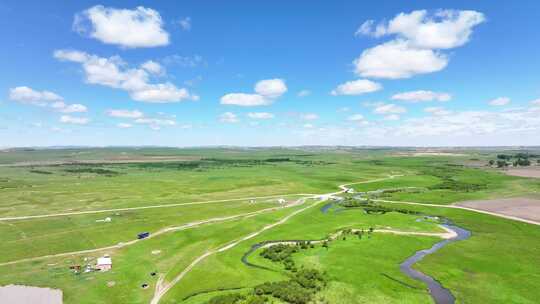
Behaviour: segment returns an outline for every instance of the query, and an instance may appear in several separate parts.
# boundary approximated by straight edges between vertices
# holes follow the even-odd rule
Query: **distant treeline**
[[[334,164],[326,161],[306,160],[293,159],[288,157],[273,157],[264,159],[244,159],[212,158],[205,158],[195,161],[159,162],[132,163],[118,164],[113,166],[123,168],[131,168],[147,170],[169,170],[192,171],[203,171],[213,169],[221,169],[235,167],[251,167],[269,165],[283,163],[289,163],[307,166],[317,166]],[[124,173],[107,168],[111,164],[103,163],[93,163],[91,164],[80,163],[76,164],[67,164],[49,165],[52,167],[60,168],[61,171],[73,174],[94,174],[111,177],[116,176]],[[54,172],[31,168],[29,172],[37,174],[52,174]]]
[[[63,171],[70,173],[75,173],[79,174],[82,173],[86,173],[102,175],[111,176],[115,176],[120,174],[119,172],[107,169],[100,168],[86,167],[79,167],[75,168],[65,169]]]
[[[370,199],[365,200],[357,199],[351,197],[347,197],[338,203],[341,206],[347,208],[359,208],[363,209],[366,213],[371,214],[383,214],[391,212],[396,212],[404,214],[409,214],[418,215],[422,213],[415,211],[406,209],[386,207],[373,203]]]
[[[489,166],[495,166],[495,165],[499,168],[504,168],[513,165],[514,167],[521,166],[530,166],[532,163],[530,159],[535,158],[537,164],[540,164],[540,154],[520,153],[513,154],[497,154],[497,160],[489,160]]]
[[[129,164],[132,166],[143,169],[168,170],[199,170],[218,169],[234,167],[248,167],[261,166],[282,163],[292,163],[306,166],[325,165],[329,165],[333,163],[322,161],[300,160],[288,158],[277,158],[255,159],[241,159],[203,158],[197,161],[175,162],[167,162],[145,163]]]

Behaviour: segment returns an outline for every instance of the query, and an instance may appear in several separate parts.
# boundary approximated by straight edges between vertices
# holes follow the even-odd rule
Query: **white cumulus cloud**
[[[142,118],[144,115],[141,111],[137,110],[116,109],[112,109],[107,111],[107,115],[112,116],[110,117],[125,118],[131,118],[135,119],[138,118]]]
[[[83,125],[89,123],[90,120],[88,118],[82,117],[76,117],[69,115],[62,115],[60,118],[60,122],[68,124],[76,124]]]
[[[26,86],[18,86],[20,87],[11,88],[9,91],[9,96],[10,100],[15,101],[26,104],[42,107],[48,107],[56,111],[64,113],[68,113],[87,112],[87,106],[80,104],[65,104],[63,97],[55,93],[48,91],[38,91]]]
[[[190,17],[186,17],[179,20],[178,19],[178,24],[182,30],[187,31],[191,30],[192,25]]]
[[[68,104],[70,105],[66,105],[59,110],[60,112],[65,113],[78,113],[87,112],[87,107],[81,104]]]
[[[424,112],[426,112],[436,116],[441,116],[450,115],[452,112],[442,107],[428,107],[424,109]]]
[[[384,120],[389,121],[396,121],[401,119],[400,115],[396,114],[391,114],[386,116],[385,115]]]
[[[254,90],[256,94],[240,93],[231,93],[221,96],[220,103],[226,105],[249,106],[263,106],[272,104],[274,100],[278,98],[282,95],[287,92],[287,87],[284,80],[280,79],[270,79],[266,80],[262,80],[256,83]]]
[[[140,117],[142,118],[138,118],[133,121],[134,123],[139,124],[146,125],[153,130],[159,130],[164,126],[174,126],[177,124],[175,120],[171,119],[152,118],[144,117]]]
[[[448,56],[439,50],[449,49],[461,46],[469,41],[474,27],[485,21],[484,15],[480,12],[468,10],[439,10],[430,15],[426,10],[420,10],[409,13],[400,13],[394,18],[387,22],[381,22],[376,25],[372,19],[363,23],[355,35],[367,35],[375,37],[394,35],[394,39],[363,51],[361,55],[354,61],[356,73],[364,77],[385,78],[392,79],[409,78],[415,75],[437,72],[445,68],[448,63]]]
[[[287,87],[283,79],[269,79],[267,80],[262,80],[256,83],[255,88],[254,87],[255,92],[262,96],[269,98],[276,98],[282,95],[287,92]]]
[[[156,103],[164,103],[179,102],[185,100],[198,100],[198,96],[191,94],[186,88],[179,88],[170,82],[160,83],[150,83],[150,77],[153,72],[148,72],[149,65],[146,61],[146,67],[136,68],[130,68],[119,56],[114,56],[107,58],[97,56],[74,50],[55,50],[54,57],[60,60],[80,63],[85,73],[86,82],[92,84],[96,84],[127,91],[132,99],[143,102]],[[155,69],[156,65],[149,64],[154,66],[150,69]]]
[[[158,75],[162,75],[165,73],[165,69],[158,63],[152,60],[149,60],[141,64],[141,68],[145,69],[148,72],[152,74]]]
[[[249,118],[256,119],[270,119],[274,118],[274,114],[266,112],[253,112],[247,114]]]
[[[365,35],[370,36],[376,37],[380,37],[386,34],[386,28],[384,24],[382,23],[377,24],[379,25],[374,26],[375,22],[374,20],[367,20],[361,25],[355,33],[355,36]]]
[[[374,92],[382,89],[382,85],[376,82],[371,81],[366,79],[358,79],[360,80],[349,81],[345,83],[341,84],[335,89],[330,93],[333,95],[359,95]]]
[[[361,121],[365,120],[364,116],[361,114],[356,114],[349,116],[347,119],[347,120],[352,121]]]
[[[163,46],[169,44],[169,35],[163,28],[163,21],[158,11],[140,6],[134,9],[118,9],[97,5],[75,15],[73,26],[74,30],[84,35],[88,35],[104,43],[117,45],[128,48],[151,47]]]
[[[354,61],[355,68],[355,72],[362,77],[384,78],[391,79],[409,78],[418,74],[432,73],[443,69],[448,65],[448,60],[447,56],[437,51],[412,47],[408,41],[402,40],[393,40],[369,49],[364,50],[360,56]]]
[[[221,97],[221,104],[227,105],[250,106],[259,106],[268,105],[272,103],[272,99],[266,99],[262,96],[257,94],[233,93],[230,93],[225,95]]]
[[[405,113],[408,111],[404,107],[393,104],[384,104],[377,106],[373,111],[374,113],[383,115],[390,114],[400,114]]]
[[[305,114],[300,114],[300,118],[303,120],[317,120],[319,117],[319,115],[314,113],[303,113]]]
[[[122,128],[129,128],[133,127],[133,125],[128,123],[119,123],[118,122],[117,127]]]
[[[392,96],[391,99],[396,100],[411,102],[417,102],[438,101],[445,102],[451,100],[451,95],[447,93],[437,92],[423,90],[414,91],[406,92],[399,93]]]
[[[237,115],[231,112],[226,112],[224,113],[223,113],[219,116],[219,120],[224,123],[235,123],[239,122]]]
[[[17,101],[22,103],[35,105],[40,106],[46,106],[51,104],[54,102],[62,101],[64,99],[55,93],[48,91],[36,91],[29,87],[25,86],[18,86],[20,87],[11,88],[9,91],[9,98],[14,101]]]
[[[311,91],[309,90],[302,90],[298,92],[297,95],[299,97],[305,97],[310,95],[311,93]]]
[[[447,49],[461,46],[468,42],[472,33],[472,29],[476,26],[485,21],[485,16],[480,12],[469,10],[457,11],[459,10],[440,10],[431,15],[425,10],[419,10],[409,13],[400,13],[388,22],[382,22],[374,26],[374,20],[367,20],[359,29],[357,33],[376,37],[380,37],[384,35],[396,35],[401,38],[407,39],[413,46],[421,48],[438,49]]]
[[[511,101],[511,99],[507,97],[499,97],[489,101],[489,105],[494,106],[503,106],[509,104]]]

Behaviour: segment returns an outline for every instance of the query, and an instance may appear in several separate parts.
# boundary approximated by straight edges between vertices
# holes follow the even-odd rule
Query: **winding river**
[[[442,224],[441,225],[455,232],[456,236],[452,238],[443,240],[433,245],[432,248],[420,250],[400,264],[400,269],[402,273],[415,280],[422,281],[427,285],[430,295],[436,304],[451,304],[455,303],[455,298],[452,294],[451,291],[445,288],[435,279],[419,271],[412,268],[413,265],[421,260],[428,255],[434,253],[443,247],[450,243],[460,241],[467,239],[471,236],[471,232],[463,228],[456,226],[446,219],[446,223]],[[248,261],[248,257],[259,248],[273,244],[286,243],[295,243],[301,240],[278,240],[274,241],[266,241],[259,243],[253,245],[248,252],[245,253],[241,259],[242,263],[248,266],[269,270],[273,270],[263,266],[254,264]],[[327,213],[334,203],[329,203],[320,208],[321,213]],[[312,242],[319,242],[322,240],[309,240]]]
[[[455,238],[447,239],[437,243],[428,249],[418,251],[412,256],[405,260],[400,266],[400,270],[410,278],[421,281],[427,284],[429,292],[435,303],[440,304],[452,304],[455,302],[455,298],[449,290],[445,288],[437,281],[433,278],[419,271],[412,268],[414,264],[421,260],[426,256],[435,252],[446,245],[450,243],[467,239],[471,236],[471,232],[452,224],[443,224],[443,226],[454,231],[457,235]]]

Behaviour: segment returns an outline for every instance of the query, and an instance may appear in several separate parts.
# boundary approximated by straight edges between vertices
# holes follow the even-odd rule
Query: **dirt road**
[[[184,203],[168,204],[155,205],[136,207],[132,207],[112,209],[92,210],[88,211],[84,211],[70,212],[50,214],[21,216],[13,217],[8,217],[0,218],[0,221],[8,221],[23,220],[44,218],[66,216],[103,213],[107,213],[138,210],[161,208],[167,208],[174,207],[191,205],[210,204],[226,202],[240,201],[244,200],[246,201],[254,199],[266,199],[282,197],[297,196],[312,196],[315,194],[287,194],[285,195],[259,196],[253,197],[230,199],[193,202]]]
[[[535,225],[540,225],[539,221],[530,220],[514,216],[506,215],[498,213],[482,210],[456,205],[441,205],[437,204],[421,203],[401,201],[394,201],[378,199],[375,199],[372,201],[379,202],[397,204],[415,205],[422,206],[432,207],[445,208],[458,209],[471,211],[481,213],[498,217],[513,220],[522,222]]]

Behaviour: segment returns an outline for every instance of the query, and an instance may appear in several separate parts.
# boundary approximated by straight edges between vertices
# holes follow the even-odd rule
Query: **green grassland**
[[[231,293],[250,294],[258,284],[288,280],[292,274],[281,265],[262,258],[257,250],[249,256],[249,261],[269,269],[251,267],[243,264],[240,258],[256,243],[272,240],[319,240],[344,229],[390,229],[415,232],[442,232],[436,222],[423,220],[421,214],[393,212],[369,214],[361,208],[345,209],[335,205],[325,213],[320,210],[326,203],[313,198],[300,205],[166,233],[123,247],[99,252],[49,258],[6,265],[2,263],[54,254],[105,247],[135,239],[138,232],[147,231],[154,233],[166,228],[209,219],[243,214],[278,206],[276,199],[282,196],[293,202],[306,194],[320,194],[338,191],[337,185],[386,178],[390,175],[399,175],[394,178],[352,185],[357,192],[388,190],[377,195],[382,199],[446,205],[465,200],[521,196],[539,196],[540,180],[508,176],[493,169],[474,168],[465,165],[472,160],[485,161],[496,155],[497,151],[459,151],[460,156],[404,156],[391,149],[281,149],[128,148],[74,149],[16,150],[0,153],[0,218],[58,213],[88,211],[234,199],[238,200],[189,205],[5,221],[0,220],[0,232],[4,239],[0,246],[0,286],[11,283],[59,288],[64,291],[64,303],[150,303],[159,275],[169,283],[199,256],[241,239],[306,207],[311,206],[283,223],[239,243],[230,249],[210,255],[199,263],[165,294],[160,303],[206,303],[216,296]],[[540,229],[536,226],[466,211],[445,208],[387,204],[395,207],[448,218],[474,233],[470,239],[449,245],[417,264],[419,269],[435,278],[452,291],[459,303],[534,303],[540,296],[540,291],[533,287],[540,284]],[[423,284],[408,278],[399,271],[399,263],[418,250],[427,248],[437,242],[438,238],[375,233],[361,239],[353,236],[333,241],[325,249],[319,244],[294,254],[292,258],[297,266],[322,271],[329,282],[314,300],[330,303],[430,303],[431,299]],[[112,254],[114,265],[112,271],[75,274],[68,266],[92,264],[103,253]],[[249,203],[249,197],[276,196]],[[268,303],[284,303],[272,297]],[[110,216],[111,222],[98,221]]]
[[[391,212],[383,215],[367,215],[360,210],[352,210],[348,212],[330,212],[324,215],[318,208],[314,208],[292,219],[285,224],[262,234],[256,238],[231,250],[208,259],[199,267],[185,277],[184,285],[178,286],[164,299],[164,303],[173,303],[177,300],[202,291],[215,290],[219,288],[248,287],[262,283],[280,274],[282,279],[285,277],[281,270],[276,273],[262,269],[253,268],[240,264],[241,256],[250,249],[251,245],[267,240],[316,240],[321,239],[334,232],[349,228],[366,229],[370,227],[377,228],[385,228],[389,227],[406,231],[440,231],[438,227],[432,223],[415,221],[419,217]],[[399,268],[394,266],[420,248],[428,247],[437,240],[433,238],[419,238],[388,236],[378,234],[369,239],[365,238],[361,243],[352,246],[358,250],[354,256],[333,256],[337,260],[343,259],[347,263],[355,263],[365,261],[357,255],[362,255],[366,248],[371,248],[371,253],[375,255],[376,248],[386,247],[382,251],[395,253],[393,259],[387,260],[388,256],[380,255],[379,260],[381,264],[386,264],[387,270],[391,269],[390,273],[412,284],[416,283],[399,273]],[[252,263],[273,268],[255,253],[249,257]],[[386,279],[378,273],[372,273],[377,280],[370,283],[383,285],[388,284]],[[340,245],[341,241],[331,242],[329,252],[334,252],[334,242]],[[218,276],[211,275],[218,269]],[[406,249],[402,251],[402,245],[406,245]],[[422,294],[428,299],[427,294]],[[367,254],[366,259],[371,256]],[[369,264],[360,263],[365,266]],[[392,285],[388,288],[396,287]]]

